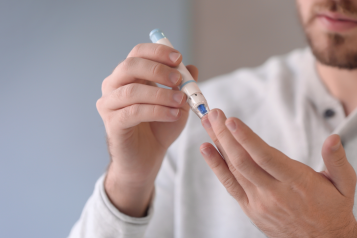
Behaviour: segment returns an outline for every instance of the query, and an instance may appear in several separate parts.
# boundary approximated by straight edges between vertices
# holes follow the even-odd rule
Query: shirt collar
[[[332,131],[339,127],[344,122],[346,118],[344,110],[342,105],[337,99],[332,96],[322,81],[317,71],[316,64],[316,59],[312,53],[310,47],[304,50],[302,76],[303,86],[303,90],[308,101],[313,105],[317,112],[330,126]],[[329,118],[325,118],[325,114],[327,110],[332,110],[335,114],[334,116]]]

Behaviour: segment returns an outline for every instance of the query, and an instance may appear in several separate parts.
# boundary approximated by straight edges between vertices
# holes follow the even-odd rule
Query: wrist
[[[354,215],[352,215],[351,219],[344,225],[339,229],[334,231],[330,231],[330,232],[320,237],[328,238],[326,237],[336,238],[334,237],[347,238],[357,238],[357,223],[354,217]]]
[[[354,218],[349,226],[347,233],[342,237],[351,238],[355,237],[357,238],[357,223],[354,217],[352,218]]]
[[[110,166],[107,173],[106,177],[104,181],[104,188],[107,195],[112,204],[121,212],[129,216],[136,217],[144,217],[152,198],[154,189],[154,181],[150,182],[149,180],[146,180],[145,183],[133,183],[127,179],[122,177],[118,176],[118,173],[114,172],[113,166]]]

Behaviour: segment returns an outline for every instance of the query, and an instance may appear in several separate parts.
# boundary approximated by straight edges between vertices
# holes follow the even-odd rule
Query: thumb
[[[330,136],[326,139],[322,148],[322,156],[324,160],[327,169],[323,172],[332,182],[335,186],[340,192],[342,194],[346,196],[353,196],[354,194],[356,183],[356,175],[355,171],[351,165],[348,161],[346,157],[345,151],[341,143],[340,136],[335,134]]]

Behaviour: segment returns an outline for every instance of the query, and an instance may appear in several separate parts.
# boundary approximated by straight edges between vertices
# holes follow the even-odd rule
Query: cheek
[[[320,2],[316,0],[297,0],[298,9],[301,17],[302,22],[305,24],[309,21],[311,17],[312,7],[316,2]]]

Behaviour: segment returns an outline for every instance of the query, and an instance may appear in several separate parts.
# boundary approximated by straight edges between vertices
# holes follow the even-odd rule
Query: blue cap
[[[150,38],[153,43],[155,43],[159,40],[163,38],[166,38],[163,32],[159,29],[155,29],[151,31],[150,34]]]

